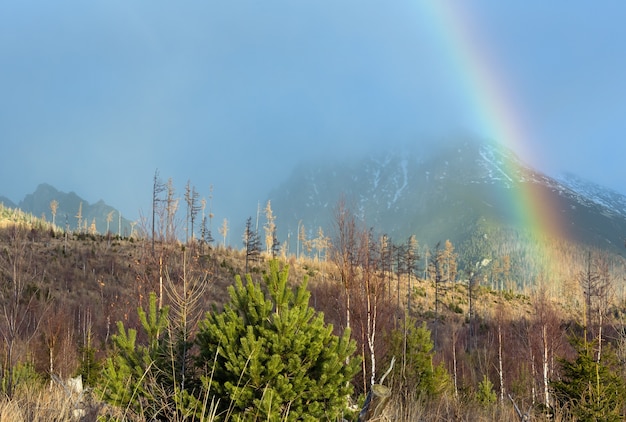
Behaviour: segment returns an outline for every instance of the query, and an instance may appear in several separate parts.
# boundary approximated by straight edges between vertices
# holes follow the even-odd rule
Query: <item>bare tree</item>
[[[204,253],[204,245],[210,245],[214,240],[212,236],[211,232],[207,225],[207,217],[205,212],[207,201],[203,198],[201,201],[202,206],[202,210],[201,231],[200,242],[202,246],[202,253]]]
[[[608,259],[606,256],[601,255],[593,257],[590,251],[587,256],[586,268],[578,274],[578,279],[584,295],[585,301],[584,323],[585,331],[585,341],[590,341],[592,337],[597,337],[598,344],[596,358],[599,363],[602,351],[602,342],[604,318],[608,311],[612,299],[614,284]]]
[[[443,253],[440,242],[438,242],[435,247],[435,250],[430,252],[430,257],[428,270],[430,279],[433,281],[435,290],[435,318],[438,319],[439,317],[439,308],[440,284],[444,281],[443,274]]]
[[[53,199],[50,203],[50,207],[52,215],[52,223],[53,227],[55,226],[56,216],[58,209],[58,201],[54,200]]]
[[[405,250],[405,268],[407,276],[407,310],[409,316],[411,313],[412,289],[412,275],[417,273],[417,265],[420,259],[419,255],[417,251],[418,243],[415,236],[412,235],[408,238]]]
[[[443,270],[443,279],[449,282],[453,282],[456,280],[457,272],[457,260],[458,254],[454,250],[454,246],[450,240],[446,240],[444,244],[443,254],[442,258]]]
[[[77,226],[78,232],[81,232],[82,230],[82,223],[83,219],[82,210],[82,200],[79,204],[79,207],[77,213],[75,217],[77,220]]]
[[[180,365],[175,371],[179,375],[181,391],[185,389],[185,382],[190,368],[192,341],[192,334],[195,330],[203,314],[203,299],[206,295],[208,284],[207,276],[194,275],[188,268],[186,251],[183,251],[183,272],[177,284],[170,277],[169,272],[166,271],[166,291],[171,303],[171,324],[169,324],[170,334],[172,353],[177,357],[173,360],[172,365]]]
[[[596,258],[596,269],[598,284],[597,286],[596,297],[595,311],[597,315],[597,349],[596,360],[598,364],[601,359],[603,339],[603,326],[605,322],[605,316],[609,313],[609,309],[614,295],[614,282],[610,267],[609,261],[607,255],[601,255]]]
[[[475,306],[476,288],[480,285],[480,281],[483,277],[482,271],[491,261],[487,259],[483,259],[481,262],[477,262],[473,267],[467,267],[468,275],[467,288],[469,311],[468,310],[469,332],[470,340],[468,343],[468,351],[473,348],[475,340]]]
[[[316,251],[317,261],[326,260],[326,252],[330,245],[330,238],[325,235],[322,227],[318,227],[317,237],[313,240],[313,244]]]
[[[268,255],[272,252],[273,248],[274,232],[276,228],[276,218],[272,209],[272,203],[268,200],[265,206],[265,226],[262,227],[265,232],[265,250]]]
[[[382,274],[383,284],[387,283],[386,284],[387,300],[391,300],[391,285],[392,261],[393,251],[392,244],[391,240],[387,234],[383,234],[380,238],[380,269]]]
[[[533,330],[539,338],[538,341],[540,347],[540,351],[539,355],[541,367],[542,402],[548,408],[551,402],[550,391],[550,383],[553,362],[561,331],[559,326],[560,322],[556,311],[548,296],[546,283],[541,279],[538,283],[538,288],[533,297],[533,303],[535,312],[534,319],[534,326]]]
[[[7,395],[12,396],[14,389],[14,381],[13,372],[16,362],[16,346],[20,340],[28,344],[37,333],[44,313],[48,306],[47,302],[39,303],[37,296],[29,287],[35,279],[36,275],[32,273],[32,250],[27,238],[27,229],[19,224],[9,227],[7,245],[0,253],[0,275],[2,283],[0,283],[0,334],[4,342],[6,353],[6,359],[1,369],[2,376],[6,383]],[[39,314],[37,310],[38,305],[44,305],[39,307]]]
[[[174,187],[172,178],[169,178],[166,189],[165,210],[165,237],[166,241],[170,243],[176,241],[176,215],[177,213],[179,200],[176,197],[175,189]]]
[[[209,240],[208,239],[208,243],[212,243],[213,242],[212,231],[212,220],[214,216],[212,209],[213,191],[213,185],[211,184],[209,188],[209,211],[208,215],[209,219],[208,236]]]
[[[153,181],[152,204],[152,235],[151,239],[152,243],[152,253],[154,256],[155,250],[155,239],[156,233],[155,231],[156,227],[156,218],[159,206],[160,200],[161,202],[160,195],[164,190],[164,186],[162,182],[159,177],[159,173],[157,168],[154,174]]]
[[[227,218],[224,218],[222,224],[218,230],[219,232],[223,237],[223,247],[226,247],[226,242],[229,229],[228,221]]]
[[[366,338],[370,359],[370,387],[376,383],[376,340],[379,298],[382,284],[379,278],[377,269],[379,260],[376,252],[378,248],[371,231],[362,231],[360,238],[360,245],[362,260],[362,272],[366,309]]]
[[[193,242],[195,238],[194,231],[194,225],[196,217],[200,209],[200,205],[198,202],[199,195],[195,188],[190,185],[190,181],[188,181],[185,191],[185,199],[187,206],[186,233],[186,243],[188,244],[190,240]]]
[[[302,244],[302,249],[304,249],[304,245],[308,242],[307,239],[306,230],[304,225],[300,220],[298,224],[298,229],[296,258],[299,259],[300,257],[301,246]]]
[[[334,213],[335,239],[333,246],[333,259],[339,270],[341,282],[344,288],[346,315],[346,328],[350,328],[351,300],[351,290],[355,281],[358,263],[356,218],[346,205],[345,198],[341,198],[336,207]]]
[[[108,236],[110,233],[110,223],[111,223],[113,219],[114,209],[107,214],[106,221],[107,225],[106,230],[106,235]]]
[[[406,268],[405,253],[406,245],[402,244],[400,245],[396,245],[392,244],[393,257],[395,266],[396,280],[397,306],[398,309],[400,309],[401,303],[401,279],[402,275],[406,273]]]

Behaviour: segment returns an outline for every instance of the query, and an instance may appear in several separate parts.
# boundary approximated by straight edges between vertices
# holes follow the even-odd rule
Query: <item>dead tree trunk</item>
[[[388,387],[382,384],[387,375],[391,372],[395,363],[395,357],[393,357],[388,369],[381,378],[378,384],[374,384],[371,386],[363,407],[358,416],[357,422],[365,422],[378,420],[382,415],[391,397],[391,389]]]
[[[381,384],[373,384],[367,396],[364,406],[359,414],[358,421],[359,422],[373,421],[382,416],[382,414],[388,403],[391,397],[391,389],[388,387]]]

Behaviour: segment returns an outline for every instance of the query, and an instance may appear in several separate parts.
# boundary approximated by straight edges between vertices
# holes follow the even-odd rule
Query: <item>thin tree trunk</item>
[[[547,328],[544,323],[542,326],[542,332],[543,354],[543,376],[544,398],[544,405],[549,409],[549,382],[548,365],[549,355],[547,335]]]
[[[375,385],[376,373],[376,363],[375,348],[376,322],[377,313],[376,298],[374,298],[374,303],[372,308],[369,290],[368,288],[367,300],[368,314],[368,321],[367,326],[368,330],[367,341],[370,354],[371,370],[371,385]]]
[[[502,323],[498,322],[498,349],[499,347],[498,353],[499,357],[498,358],[499,362],[498,370],[499,374],[500,390],[500,402],[504,404],[504,398],[505,390],[503,376],[503,364],[502,343],[502,339],[501,324]]]
[[[535,384],[536,370],[533,351],[532,353],[532,349],[530,354],[531,364],[531,371],[532,375],[531,380],[531,402],[533,406],[535,405],[536,401],[536,386]]]
[[[452,341],[453,353],[453,373],[454,389],[454,393],[455,399],[458,399],[458,392],[457,371],[457,363],[456,348],[457,332],[456,327],[453,331]]]

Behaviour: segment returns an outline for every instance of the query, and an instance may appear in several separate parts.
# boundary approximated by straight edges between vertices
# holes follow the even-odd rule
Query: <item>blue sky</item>
[[[340,157],[362,149],[460,136],[490,137],[483,127],[472,120],[471,100],[463,82],[463,69],[451,68],[443,30],[429,22],[428,1],[185,1],[8,1],[0,4],[0,194],[17,202],[45,181],[64,191],[74,191],[92,203],[102,198],[132,219],[149,214],[152,176],[157,167],[163,180],[172,177],[181,195],[188,179],[204,197],[212,184],[216,219],[241,219],[256,212],[256,204],[289,175],[298,162],[309,157]],[[595,3],[527,1],[517,2],[467,0],[449,3],[472,23],[497,67],[494,72],[502,77],[530,137],[524,143],[537,167],[548,172],[567,170],[626,194],[626,143],[623,138],[626,131],[626,3],[615,1]]]

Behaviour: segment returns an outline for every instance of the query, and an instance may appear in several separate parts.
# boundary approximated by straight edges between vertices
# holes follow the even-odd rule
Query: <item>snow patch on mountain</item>
[[[401,198],[403,190],[408,186],[408,162],[406,159],[402,159],[400,163],[401,174],[402,180],[402,184],[396,191],[394,195],[392,200],[388,204],[388,208],[392,208],[390,207],[397,202],[399,198]]]
[[[494,150],[491,148],[481,148],[479,153],[482,158],[486,163],[490,165],[487,169],[489,173],[489,177],[492,179],[497,179],[492,172],[495,172],[500,174],[507,180],[511,183],[513,183],[513,179],[504,171],[501,165],[497,163],[494,154]]]
[[[592,205],[596,205],[605,209],[604,214],[608,216],[616,216],[626,217],[626,197],[612,190],[591,182],[569,173],[566,173],[556,176],[556,180],[565,187],[582,203],[588,206]]]

